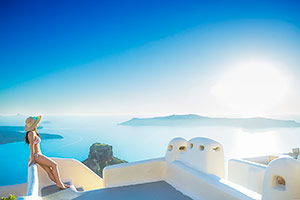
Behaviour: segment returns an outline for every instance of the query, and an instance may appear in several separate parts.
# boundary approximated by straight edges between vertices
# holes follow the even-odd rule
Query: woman
[[[37,131],[38,124],[41,119],[41,115],[36,117],[29,117],[25,120],[26,124],[24,130],[26,131],[25,142],[29,145],[30,149],[30,157],[28,161],[29,163],[28,167],[35,163],[39,164],[47,173],[50,179],[61,189],[65,189],[70,187],[69,185],[65,184],[61,181],[60,175],[58,170],[58,166],[56,162],[42,154],[40,148],[40,144],[41,140],[40,135]]]

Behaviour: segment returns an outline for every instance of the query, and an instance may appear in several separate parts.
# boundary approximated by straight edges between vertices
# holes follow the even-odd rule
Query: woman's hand
[[[30,160],[35,160],[31,158],[33,157],[29,157],[28,162],[30,162]]]
[[[33,164],[35,164],[35,161],[30,161],[29,165],[27,166],[29,167]]]
[[[36,163],[34,160],[34,159],[29,158],[28,163],[29,161],[29,163],[28,167],[32,166],[31,165]]]

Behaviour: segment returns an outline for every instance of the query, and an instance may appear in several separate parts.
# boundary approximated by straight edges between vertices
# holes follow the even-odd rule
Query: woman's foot
[[[67,187],[63,184],[64,185],[58,184],[56,184],[58,188],[60,188],[62,190],[69,188]]]

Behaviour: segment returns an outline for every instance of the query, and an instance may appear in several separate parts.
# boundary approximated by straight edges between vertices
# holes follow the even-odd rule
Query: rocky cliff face
[[[83,161],[84,164],[101,177],[102,177],[102,171],[105,166],[110,165],[121,163],[127,163],[127,161],[119,159],[113,156],[113,153],[112,146],[110,145],[98,143],[94,143],[90,148],[90,151],[87,159]]]

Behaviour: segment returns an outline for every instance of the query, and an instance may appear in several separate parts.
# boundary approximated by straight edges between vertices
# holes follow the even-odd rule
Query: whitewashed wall
[[[242,186],[261,194],[262,192],[263,179],[267,166],[268,165],[265,165],[246,160],[236,159],[230,159],[228,165],[228,180]]]
[[[163,157],[161,158],[151,159],[147,160],[128,163],[123,163],[114,165],[106,166],[103,170],[103,181],[104,187],[112,187],[128,185],[157,181],[164,180],[166,172],[166,165],[165,158]]]
[[[18,197],[18,200],[39,200],[41,199],[39,195],[39,186],[38,175],[37,164],[32,164],[28,169],[28,177],[27,192],[26,196],[24,196]]]
[[[195,199],[217,199],[232,200],[243,199],[247,200],[260,199],[261,195],[246,188],[237,185],[229,181],[223,179],[225,170],[223,146],[217,142],[206,138],[197,137],[187,141],[183,138],[175,138],[171,140],[167,148],[165,157],[135,162],[119,164],[105,167],[103,173],[104,187],[111,187],[128,185],[163,180],[167,182],[182,193]]]
[[[100,177],[91,170],[89,168],[79,161],[74,159],[52,158],[51,159],[58,163],[58,166],[62,181],[66,182],[67,181],[71,181],[74,186],[77,187],[83,187],[85,191],[86,190],[92,190],[96,189],[103,188],[103,181],[101,177]],[[38,167],[38,177],[40,185],[40,189],[46,186],[54,184],[49,178],[47,173],[39,166]]]
[[[263,200],[291,200],[300,199],[300,163],[298,160],[290,158],[280,158],[274,160],[270,162],[265,173],[263,184],[263,193],[262,191]]]
[[[223,146],[218,142],[205,138],[197,137],[188,141],[183,138],[173,138],[166,149],[166,155],[163,157],[135,162],[118,164],[105,167],[103,171],[103,180],[88,168],[80,162],[74,159],[69,159],[53,158],[58,164],[63,181],[71,181],[77,187],[82,187],[86,190],[99,189],[107,187],[112,187],[137,184],[163,180],[170,184],[177,190],[195,199],[250,200],[258,199],[269,200],[281,200],[300,199],[300,161],[290,158],[278,158],[270,162],[268,166],[248,160],[240,160],[234,159],[229,162],[229,180],[224,179],[225,170]],[[52,184],[44,170],[34,165],[28,173],[34,175],[33,179],[29,180],[30,187],[36,188],[36,180],[38,180],[39,186],[39,190],[43,187]],[[258,159],[266,164],[266,157]],[[29,195],[36,194],[35,188]],[[37,173],[34,169],[38,169]]]

